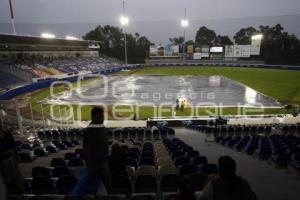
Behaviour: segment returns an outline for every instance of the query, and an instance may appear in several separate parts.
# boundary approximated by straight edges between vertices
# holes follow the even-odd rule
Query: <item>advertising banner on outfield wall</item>
[[[201,48],[198,46],[196,46],[194,51],[196,52],[194,53],[201,53]]]
[[[223,51],[223,47],[219,46],[214,46],[216,47],[211,47],[210,49],[210,53],[222,53]]]
[[[227,45],[229,46],[225,46],[225,56],[226,58],[230,58],[234,57],[234,46],[232,45]]]
[[[241,45],[241,57],[245,58],[249,58],[251,55],[251,45]]]
[[[150,57],[155,56],[157,56],[157,47],[155,45],[151,45],[150,48],[149,53],[150,51]]]
[[[251,48],[251,55],[260,55],[260,45],[252,45]]]
[[[159,46],[151,45],[150,48],[150,57],[179,57],[179,46],[177,45],[172,45],[170,44],[163,47],[164,46]]]
[[[202,57],[201,53],[194,53],[193,56],[194,61],[195,60],[199,60],[203,58]]]
[[[237,58],[248,58],[252,56],[253,55],[260,55],[260,46],[256,45],[232,45],[228,46],[225,46],[225,57],[228,58],[232,57]]]
[[[172,45],[170,44],[164,47],[164,56],[167,57],[178,57],[179,55],[179,46],[177,45]]]
[[[242,49],[241,45],[234,45],[234,57],[238,58],[241,57],[242,51],[241,47]]]
[[[164,48],[165,49],[163,46],[156,46],[152,45],[151,47],[150,45],[150,57],[163,57],[165,52]]]
[[[172,45],[166,45],[164,48],[164,56],[172,56],[173,52]]]
[[[207,53],[201,53],[201,57],[204,58],[209,58],[209,55],[211,54]]]
[[[202,46],[201,49],[201,53],[209,53],[210,49],[210,47],[208,46]]]
[[[212,54],[210,54],[210,59],[215,60],[222,60],[223,59],[223,55],[219,53],[220,54],[214,53]]]
[[[188,45],[187,48],[187,53],[192,54],[194,53],[194,46],[192,45]]]

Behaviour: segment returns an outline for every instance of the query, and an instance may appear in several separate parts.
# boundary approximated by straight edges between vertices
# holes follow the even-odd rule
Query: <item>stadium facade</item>
[[[48,58],[52,59],[59,58],[64,58],[87,57],[98,56],[98,50],[100,47],[100,43],[97,41],[75,40],[59,39],[51,39],[39,37],[31,36],[9,35],[4,34],[0,34],[0,60],[11,59],[31,59]]]

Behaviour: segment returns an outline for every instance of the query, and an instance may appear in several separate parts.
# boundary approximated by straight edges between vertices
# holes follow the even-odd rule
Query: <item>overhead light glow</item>
[[[185,19],[184,19],[182,20],[181,21],[181,26],[184,28],[189,26],[189,21]]]
[[[252,38],[254,40],[260,40],[264,37],[263,36],[262,34],[256,34],[258,35],[253,35]]]
[[[43,38],[47,38],[51,39],[57,37],[53,34],[49,33],[42,33],[41,36]]]
[[[125,16],[121,16],[120,19],[120,24],[123,26],[127,26],[129,23],[129,18]]]
[[[64,38],[67,40],[79,40],[79,38],[72,36],[68,35]]]

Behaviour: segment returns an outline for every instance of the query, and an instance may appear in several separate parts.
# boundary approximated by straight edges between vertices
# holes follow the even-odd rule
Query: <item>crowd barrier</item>
[[[112,67],[96,72],[96,74],[102,74],[104,75],[123,70],[128,70],[141,68],[147,66],[159,67],[174,66],[196,66],[203,67],[207,66],[224,67],[246,67],[261,68],[295,70],[300,70],[300,66],[293,66],[277,65],[259,64],[229,63],[223,63],[219,62],[221,63],[163,63],[155,64],[137,64],[124,66]],[[0,100],[8,100],[22,94],[45,88],[50,87],[52,83],[61,79],[51,79],[49,80],[45,80],[34,83],[23,85],[9,90],[0,95]],[[75,76],[75,77],[63,79],[72,82],[76,81],[78,76]]]

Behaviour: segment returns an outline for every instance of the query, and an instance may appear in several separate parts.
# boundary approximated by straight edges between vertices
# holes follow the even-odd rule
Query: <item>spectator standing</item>
[[[23,193],[24,191],[24,183],[21,172],[20,171],[18,163],[16,145],[14,138],[10,131],[4,130],[0,124],[0,172],[1,178],[6,186],[8,193]]]
[[[99,176],[102,180],[107,190],[110,186],[111,179],[109,170],[108,149],[108,144],[107,131],[103,124],[104,120],[104,110],[99,107],[94,107],[91,112],[92,121],[85,131],[83,135],[83,149],[86,166],[93,176]]]

